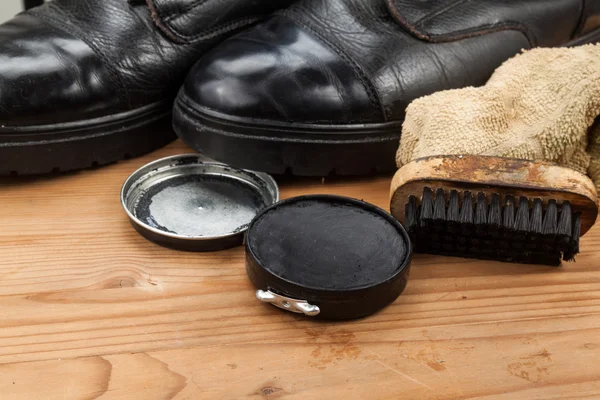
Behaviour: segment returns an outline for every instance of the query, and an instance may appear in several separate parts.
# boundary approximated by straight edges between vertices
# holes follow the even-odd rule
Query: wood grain
[[[567,399],[600,398],[600,253],[600,229],[595,227],[582,239],[582,252],[576,262],[559,269],[416,255],[407,290],[394,304],[368,319],[343,323],[316,322],[258,303],[245,274],[242,248],[204,255],[166,250],[142,239],[130,226],[118,202],[120,186],[131,171],[158,157],[190,151],[178,142],[151,155],[99,169],[49,178],[0,180],[0,250],[0,399],[365,399]],[[305,179],[280,181],[283,197],[309,193],[335,193],[364,199],[387,209],[390,176],[365,179]]]

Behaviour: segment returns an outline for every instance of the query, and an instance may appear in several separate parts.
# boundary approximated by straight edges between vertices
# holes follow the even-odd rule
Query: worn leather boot
[[[498,66],[523,49],[583,44],[600,40],[600,0],[488,0],[468,1],[444,0],[303,0],[273,16],[265,22],[222,43],[199,61],[190,73],[177,100],[174,114],[176,131],[186,143],[214,158],[241,167],[275,173],[289,170],[296,175],[364,174],[376,170],[392,170],[405,109],[413,99],[442,90],[484,84]]]
[[[253,24],[276,9],[289,5],[293,0],[55,0],[16,16],[0,26],[0,174],[29,174],[74,169],[104,164],[144,153],[164,145],[175,137],[171,127],[172,102],[189,69],[201,55],[225,38]]]

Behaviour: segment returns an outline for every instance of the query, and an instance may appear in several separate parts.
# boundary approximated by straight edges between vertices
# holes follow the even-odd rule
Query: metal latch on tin
[[[315,316],[319,314],[320,310],[318,306],[309,304],[307,301],[286,297],[269,291],[257,290],[256,295],[257,299],[263,302],[268,303],[280,308],[291,312],[304,314],[308,316]]]

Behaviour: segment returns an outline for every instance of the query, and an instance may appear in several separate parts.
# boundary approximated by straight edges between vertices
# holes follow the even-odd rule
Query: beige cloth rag
[[[472,87],[439,92],[416,100],[408,106],[401,141],[396,160],[399,167],[418,158],[430,156],[470,154],[550,161],[573,168],[590,176],[600,189],[600,124],[593,125],[600,112],[600,45],[587,45],[575,48],[534,49],[522,53],[507,61],[497,69],[485,86],[477,88]]]

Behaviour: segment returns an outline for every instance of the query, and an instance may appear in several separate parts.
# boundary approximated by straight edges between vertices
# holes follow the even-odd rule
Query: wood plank
[[[184,253],[165,249],[143,240],[129,225],[119,203],[120,185],[133,170],[158,157],[190,151],[178,142],[151,155],[96,170],[49,178],[0,179],[0,251],[0,399],[44,398],[49,399],[196,399],[269,398],[318,399],[322,398],[541,399],[600,398],[600,371],[595,363],[600,357],[600,254],[600,228],[596,227],[582,239],[582,253],[576,262],[559,269],[416,255],[407,290],[394,304],[372,317],[352,322],[317,322],[258,303],[245,274],[242,248],[207,254]],[[335,193],[364,199],[387,209],[390,176],[364,179],[318,179],[280,180],[283,198],[308,193]]]

